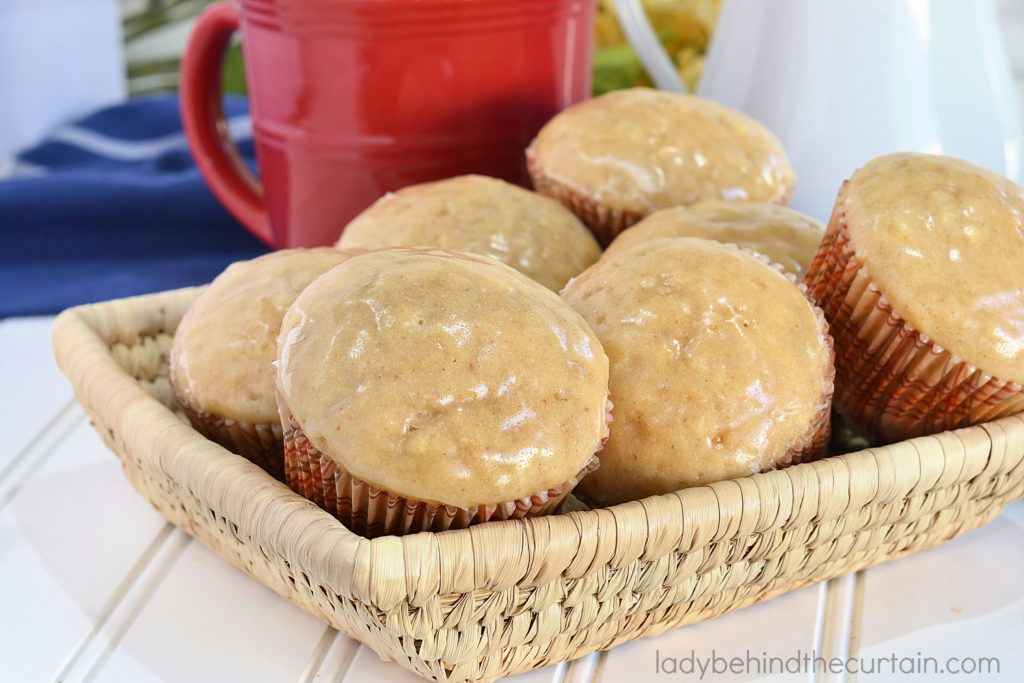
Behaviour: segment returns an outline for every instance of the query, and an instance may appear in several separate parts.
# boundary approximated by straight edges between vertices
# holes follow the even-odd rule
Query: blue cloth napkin
[[[138,99],[103,110],[57,130],[41,144],[0,165],[0,317],[52,313],[74,305],[209,282],[230,263],[269,251],[225,210],[210,191],[194,163],[182,131],[177,96]],[[243,157],[255,167],[247,105],[244,97],[225,98],[225,116]]]

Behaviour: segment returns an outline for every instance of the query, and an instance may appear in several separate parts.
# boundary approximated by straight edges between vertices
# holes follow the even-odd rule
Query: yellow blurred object
[[[704,62],[704,57],[720,8],[721,0],[643,0],[642,4],[653,27],[679,71],[682,80],[690,91],[695,90]],[[629,58],[631,50],[618,22],[612,0],[599,0],[595,22],[595,95],[610,90],[651,84],[638,60]]]
[[[705,56],[704,51],[695,48],[691,46],[687,46],[678,50],[673,57],[681,77],[686,87],[689,92],[695,92],[700,78],[705,61]]]

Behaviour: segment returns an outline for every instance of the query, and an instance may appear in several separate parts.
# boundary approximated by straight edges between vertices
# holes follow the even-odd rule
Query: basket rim
[[[113,358],[111,346],[172,330],[202,286],[72,307],[56,316],[51,335],[58,362],[87,413],[102,412],[121,457],[145,458],[191,493],[232,521],[265,552],[279,553],[307,574],[310,581],[386,611],[406,600],[414,608],[433,596],[544,585],[558,576],[582,579],[605,565],[614,570],[639,560],[656,558],[686,542],[693,547],[774,528],[783,489],[825,492],[836,502],[820,511],[817,496],[794,496],[801,506],[788,512],[782,529],[838,517],[852,509],[962,483],[991,470],[1007,471],[1018,463],[965,457],[969,449],[992,449],[993,439],[1024,439],[1024,418],[1014,415],[988,423],[795,465],[784,469],[687,489],[601,509],[482,524],[465,529],[366,539],[350,531],[331,515],[297,494],[252,463],[201,436],[150,393]],[[875,479],[874,490],[853,494],[850,487],[837,488],[835,481],[847,481],[848,475]],[[138,313],[149,315],[149,330],[118,328]],[[622,531],[646,526],[644,537]],[[1020,460],[1023,449],[1004,449]],[[585,538],[594,550],[579,553]],[[960,467],[948,467],[950,458],[959,459]]]

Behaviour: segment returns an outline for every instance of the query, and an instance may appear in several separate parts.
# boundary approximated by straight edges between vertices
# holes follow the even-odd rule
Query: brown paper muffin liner
[[[175,396],[193,427],[206,438],[249,460],[266,471],[278,481],[286,481],[284,466],[284,446],[283,431],[280,423],[253,424],[207,413],[192,406],[185,401],[175,388]]]
[[[546,174],[532,152],[527,149],[527,167],[534,189],[539,193],[556,199],[572,211],[590,230],[603,248],[607,247],[618,234],[647,216],[649,212],[639,212],[616,209],[601,203],[552,178]]]
[[[352,531],[369,538],[462,528],[492,520],[504,520],[543,515],[554,512],[569,493],[583,477],[598,468],[598,453],[608,437],[607,426],[598,448],[578,473],[565,483],[513,501],[468,507],[462,507],[417,500],[397,495],[381,489],[348,472],[314,446],[307,437],[279,394],[278,401],[284,433],[285,469],[288,483],[292,490],[315,503],[336,517]],[[610,401],[606,410],[606,424],[611,422]]]
[[[890,442],[984,422],[1024,410],[1024,395],[1021,385],[987,374],[934,342],[903,319],[894,309],[854,251],[848,232],[845,214],[838,200],[823,240],[805,276],[808,291],[829,319],[836,352],[836,407],[853,426]]]

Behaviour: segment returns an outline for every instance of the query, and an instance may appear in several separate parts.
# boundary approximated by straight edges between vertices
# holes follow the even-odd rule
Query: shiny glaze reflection
[[[669,237],[699,237],[737,245],[764,255],[790,273],[798,277],[807,269],[824,233],[824,226],[819,222],[787,207],[763,202],[743,202],[719,200],[706,200],[687,206],[667,208],[653,213],[616,237],[605,253],[605,257],[647,240]]]
[[[1006,380],[1024,382],[1024,188],[997,174],[961,160],[943,156],[902,153],[877,158],[854,173],[840,195],[834,220],[845,221],[853,246],[872,277],[900,316],[931,340],[984,371]]]
[[[489,258],[425,249],[394,249],[358,256],[316,281],[296,301],[285,317],[279,349],[278,385],[294,415],[314,444],[352,473],[380,487],[416,499],[462,506],[510,501],[564,484],[586,464],[605,432],[605,401],[607,397],[607,359],[583,321],[551,291]]]
[[[597,260],[601,253],[597,241],[571,211],[553,199],[497,179],[476,175],[466,175],[408,187],[381,198],[347,225],[337,245],[341,247],[435,246],[487,255],[513,267],[555,291],[559,291],[567,281]]]
[[[562,295],[591,324],[609,356],[611,401],[616,405],[612,434],[601,456],[601,468],[582,482],[579,490],[590,500],[613,503],[763,471],[809,441],[830,389],[830,354],[823,338],[822,321],[798,289],[780,273],[735,248],[694,237],[650,240],[604,259],[570,283]]]
[[[785,204],[796,180],[782,147],[766,128],[740,113],[692,96],[637,88],[611,93],[573,106],[547,123],[529,149],[545,176],[594,200],[609,203],[613,208],[646,214],[658,209],[712,199],[772,201]]]
[[[302,290],[319,275],[358,252],[325,248],[280,250],[251,260],[233,263],[200,294],[177,327],[169,359],[169,378],[183,399],[194,408],[210,414],[256,424],[275,424],[279,422],[274,392],[272,363],[276,356],[276,340],[284,313]]]

